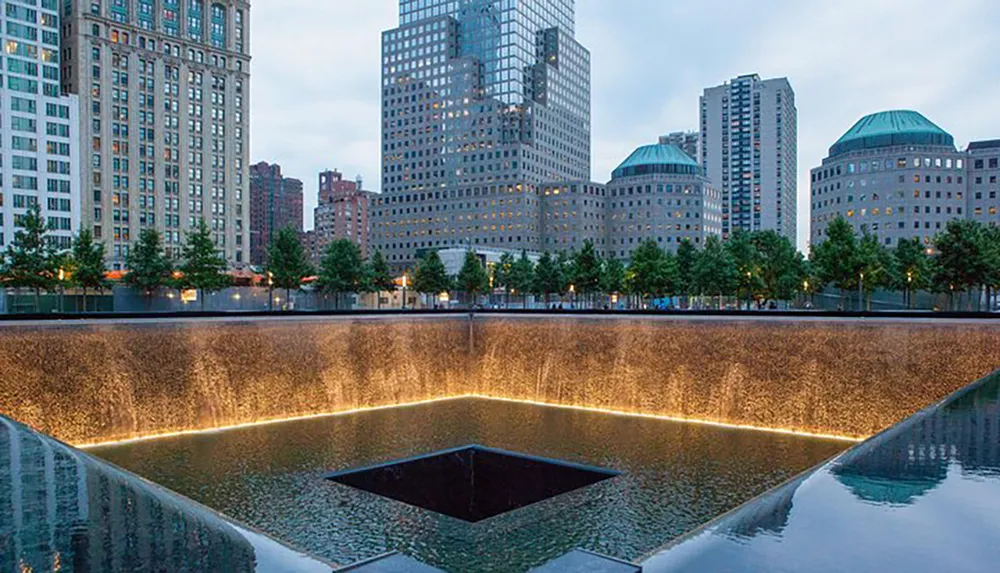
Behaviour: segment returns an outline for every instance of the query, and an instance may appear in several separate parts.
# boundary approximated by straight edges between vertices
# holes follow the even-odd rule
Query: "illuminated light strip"
[[[217,433],[233,430],[308,420],[343,416],[388,410],[405,408],[466,399],[477,399],[602,414],[615,416],[648,419],[720,428],[752,431],[838,441],[854,443],[862,442],[866,439],[852,436],[808,432],[781,428],[774,428],[665,415],[623,411],[576,405],[570,405],[476,394],[465,394],[398,404],[357,408],[338,412],[313,414],[257,421],[218,427],[154,434],[121,440],[75,445],[79,449],[89,449],[101,447],[123,445],[176,437]]]
[[[640,418],[729,429],[735,429],[831,440],[854,443],[858,443],[868,439],[845,435],[816,433],[782,428],[775,428],[722,422],[692,418],[687,418],[664,415],[622,411],[593,407],[543,402],[521,399],[517,399],[473,394],[466,397],[472,398],[561,409],[572,410],[616,416]]]
[[[233,430],[308,420],[352,415],[385,410],[405,408],[471,398],[473,396],[459,395],[397,404],[358,408],[342,411],[294,416],[256,421],[224,426],[153,434],[120,440],[81,444],[70,444],[77,449],[91,449],[101,447],[123,445],[170,438],[223,432]]]

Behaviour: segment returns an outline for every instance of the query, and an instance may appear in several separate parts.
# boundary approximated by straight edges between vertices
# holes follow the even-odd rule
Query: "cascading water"
[[[386,317],[211,321],[146,321],[60,325],[9,325],[0,330],[0,413],[68,442],[85,444],[466,396],[486,397],[850,437],[869,436],[1000,366],[999,327],[987,322],[934,321],[705,320],[664,317],[575,317],[451,315],[430,317]]]

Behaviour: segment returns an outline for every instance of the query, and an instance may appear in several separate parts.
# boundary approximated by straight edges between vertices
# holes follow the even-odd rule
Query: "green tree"
[[[535,278],[535,264],[531,261],[526,252],[522,250],[521,255],[512,265],[508,279],[511,289],[521,294],[523,307],[527,307],[527,296],[532,290]]]
[[[565,279],[561,263],[549,253],[545,251],[540,258],[535,270],[535,275],[532,289],[534,293],[539,296],[543,296],[547,308],[552,294],[560,295],[565,292]]]
[[[101,243],[94,243],[92,232],[88,229],[83,229],[75,239],[72,246],[71,257],[73,270],[71,279],[73,284],[82,289],[83,301],[83,311],[88,312],[87,297],[89,290],[94,290],[100,293],[111,288],[111,282],[106,278],[107,271],[105,260],[105,246]]]
[[[625,265],[618,259],[613,257],[605,260],[602,269],[600,288],[605,293],[609,295],[626,293],[626,285],[628,277],[628,271]]]
[[[922,290],[929,288],[933,275],[933,265],[930,257],[918,238],[904,240],[898,243],[895,249],[894,258],[896,266],[894,274],[894,285],[896,289],[904,292],[907,308],[913,308],[913,293]]]
[[[791,240],[772,230],[754,233],[752,240],[757,252],[757,277],[759,281],[760,294],[765,303],[769,301],[790,300],[795,297],[796,293],[801,292],[808,277],[806,263],[801,253],[797,251]]]
[[[211,231],[204,218],[200,218],[196,227],[188,232],[186,243],[183,250],[183,263],[180,268],[182,275],[180,283],[184,289],[194,289],[198,291],[202,310],[204,310],[207,294],[216,292],[232,285],[231,277],[226,274],[227,263],[217,248],[213,239]]]
[[[13,240],[6,250],[6,264],[3,270],[3,276],[8,286],[18,289],[23,288],[33,291],[36,312],[40,312],[41,290],[50,291],[58,285],[58,271],[61,260],[56,250],[48,239],[47,234],[49,230],[42,217],[38,203],[30,207],[19,223],[21,228],[16,231]]]
[[[677,269],[677,281],[675,287],[675,292],[686,297],[692,296],[695,292],[696,288],[693,282],[693,273],[699,254],[698,250],[689,240],[685,239],[679,244],[676,257]]]
[[[418,292],[428,296],[435,296],[450,291],[452,287],[452,282],[440,257],[437,251],[430,251],[425,255],[416,268],[413,284],[413,289]]]
[[[571,280],[575,286],[576,291],[582,295],[592,307],[594,293],[600,290],[602,263],[600,258],[596,251],[593,241],[587,239],[580,251],[573,254],[572,261],[573,274]]]
[[[994,266],[992,258],[995,251],[988,243],[988,235],[981,223],[968,220],[954,220],[948,223],[945,232],[936,237],[935,244],[939,252],[937,258],[938,270],[936,281],[941,286],[947,285],[949,293],[963,292],[989,284]]]
[[[871,311],[871,293],[878,289],[891,288],[893,281],[893,275],[895,268],[895,263],[892,258],[892,253],[882,245],[877,236],[865,233],[858,244],[857,257],[858,270],[861,290],[863,291],[864,301],[859,301],[865,309]]]
[[[124,278],[125,284],[144,293],[148,310],[152,301],[152,297],[158,289],[170,284],[173,271],[173,264],[165,254],[160,233],[154,229],[148,228],[142,230],[138,240],[132,247],[126,259],[126,267],[127,273]]]
[[[354,242],[344,239],[332,241],[322,259],[316,286],[322,294],[333,294],[335,298],[335,308],[340,309],[345,295],[362,291],[366,278],[365,269],[360,249]]]
[[[510,298],[511,290],[515,288],[511,283],[511,276],[516,259],[512,253],[503,253],[500,258],[497,264],[493,266],[493,288],[503,288],[505,292],[506,305],[510,305]]]
[[[380,250],[375,250],[367,266],[367,276],[370,287],[376,295],[378,300],[377,305],[381,310],[381,292],[394,292],[396,289],[396,284],[388,263]]]
[[[490,287],[489,280],[489,275],[481,262],[479,257],[473,250],[467,250],[463,264],[456,278],[456,285],[458,290],[467,294],[470,299],[469,304],[471,306],[476,304],[480,295],[488,291]]]
[[[693,279],[698,292],[703,295],[718,296],[718,305],[721,310],[722,297],[733,293],[737,286],[737,270],[735,260],[717,236],[711,236],[706,240],[704,249],[700,254],[693,270]]]
[[[272,286],[286,291],[285,301],[291,301],[291,291],[301,289],[302,281],[313,273],[313,268],[307,260],[303,246],[296,231],[289,227],[278,230],[268,247],[267,258],[267,270],[269,280]]]
[[[754,236],[739,228],[725,245],[736,266],[737,287],[736,292],[738,299],[742,299],[742,293],[746,293],[747,306],[749,311],[751,304],[751,300],[760,288],[759,273],[759,254],[753,240]]]
[[[655,241],[649,240],[640,245],[633,253],[628,269],[628,290],[641,299],[651,298],[674,293],[678,279],[677,262],[675,257],[663,251]]]
[[[832,284],[841,291],[841,307],[847,292],[857,288],[860,277],[860,267],[858,263],[858,243],[854,230],[845,219],[839,217],[827,227],[826,239],[813,247],[811,260],[820,283],[816,288],[820,291],[826,284]]]

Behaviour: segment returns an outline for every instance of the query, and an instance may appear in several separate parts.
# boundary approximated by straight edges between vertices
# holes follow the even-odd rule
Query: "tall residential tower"
[[[4,81],[0,82],[0,215],[0,249],[4,248],[14,237],[27,210],[38,204],[43,218],[52,230],[49,235],[56,248],[69,249],[73,234],[79,230],[80,213],[78,123],[78,98],[60,96],[60,60],[58,4],[56,0],[26,3],[0,0],[0,40],[4,48]]]
[[[249,3],[243,0],[96,0],[84,2],[65,1],[62,50],[63,88],[80,97],[83,221],[107,247],[112,268],[122,269],[130,248],[144,228],[161,230],[168,254],[179,257],[186,232],[203,217],[212,229],[215,243],[231,265],[242,266],[249,261],[250,234],[249,229]]]
[[[303,181],[283,176],[280,165],[261,162],[250,167],[250,231],[251,239],[250,262],[254,265],[265,265],[267,261],[268,249],[276,233],[285,228],[291,228],[299,234],[303,233]]]
[[[787,78],[762,80],[756,75],[744,75],[720,86],[707,89],[701,99],[701,162],[713,187],[722,193],[723,236],[727,238],[735,231],[741,229],[747,231],[774,230],[794,241],[797,237],[797,112],[794,92]]]
[[[412,266],[425,250],[463,245],[538,250],[542,248],[539,188],[544,182],[586,180],[590,177],[590,53],[574,39],[574,0],[400,0],[400,27],[383,33],[382,75],[382,194],[373,201],[373,240],[396,268]]]

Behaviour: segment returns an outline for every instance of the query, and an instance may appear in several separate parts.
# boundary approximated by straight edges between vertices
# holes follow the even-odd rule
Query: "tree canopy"
[[[268,247],[266,271],[273,287],[286,290],[287,294],[292,290],[301,289],[302,281],[313,273],[312,265],[307,260],[304,248],[296,231],[291,228],[283,228],[276,233]]]
[[[468,294],[475,301],[476,297],[488,291],[490,287],[490,280],[489,275],[480,260],[478,255],[474,251],[470,250],[466,252],[463,265],[456,278],[456,287],[458,291]]]
[[[132,247],[126,260],[127,273],[124,278],[126,284],[145,293],[148,299],[158,289],[170,284],[173,271],[173,265],[169,258],[165,255],[161,235],[156,229],[146,228],[141,231],[138,241]]]
[[[451,290],[452,282],[440,257],[439,252],[431,250],[427,253],[419,263],[414,274],[413,286],[413,290],[426,295],[437,295]]]
[[[215,292],[224,289],[232,284],[231,277],[226,274],[227,264],[214,242],[211,231],[204,218],[200,218],[196,227],[188,232],[186,244],[183,249],[183,262],[179,270],[182,274],[180,281],[182,288],[199,290],[202,309],[205,305],[205,294]]]

